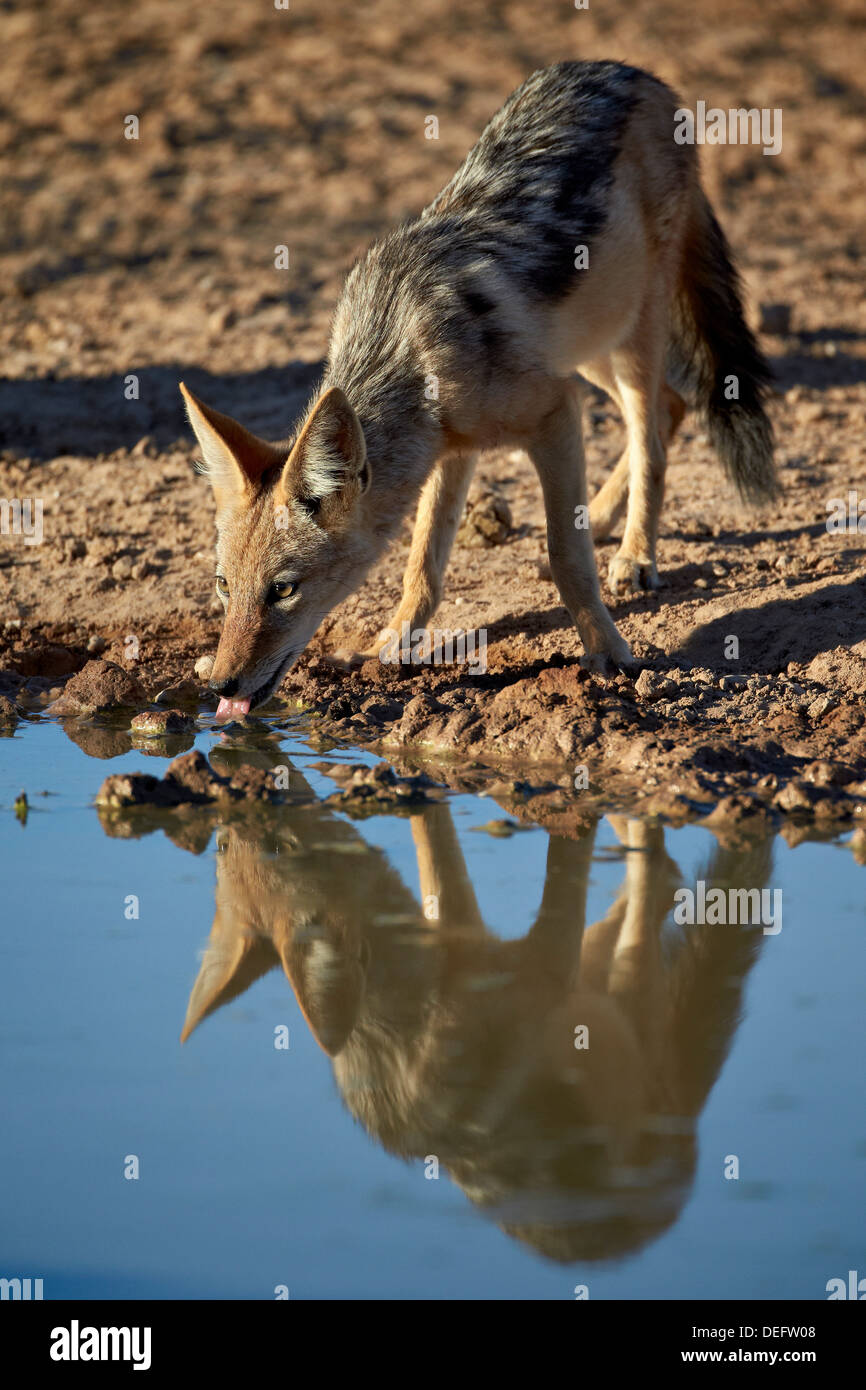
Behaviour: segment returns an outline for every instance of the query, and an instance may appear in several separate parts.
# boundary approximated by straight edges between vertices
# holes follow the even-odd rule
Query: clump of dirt
[[[277,804],[284,799],[275,784],[273,771],[245,764],[225,778],[212,769],[203,754],[195,750],[179,757],[170,763],[162,779],[143,773],[114,774],[105,779],[96,796],[96,806],[117,810],[143,806],[163,808],[185,805],[208,805],[220,801],[257,800]]]
[[[0,696],[0,727],[9,730],[13,729],[19,719],[19,715],[15,705],[6,696]]]
[[[489,484],[483,485],[473,484],[468,495],[465,514],[457,534],[457,541],[469,547],[488,548],[505,543],[512,526],[512,515],[507,499],[500,489]]]
[[[312,765],[338,783],[339,790],[324,800],[356,818],[379,813],[386,807],[390,810],[405,808],[413,810],[420,806],[441,799],[441,790],[428,775],[399,776],[388,763],[383,762],[371,768],[364,764],[320,763]]]
[[[52,711],[56,716],[90,716],[100,711],[139,706],[147,701],[147,695],[141,683],[135,675],[112,662],[99,659],[88,662],[66,685],[62,694],[53,704]]]

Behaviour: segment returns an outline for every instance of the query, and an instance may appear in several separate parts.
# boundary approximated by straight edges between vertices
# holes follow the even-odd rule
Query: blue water
[[[350,1114],[353,1091],[310,1029],[342,1014],[343,999],[305,1008],[278,962],[202,1020],[182,1047],[179,1036],[214,918],[218,835],[200,855],[176,846],[161,830],[128,840],[107,835],[91,802],[104,775],[123,770],[163,771],[164,763],[135,751],[105,762],[90,757],[47,721],[0,741],[2,1136],[0,1140],[0,1275],[43,1278],[45,1297],[271,1298],[284,1285],[292,1298],[572,1298],[579,1284],[594,1298],[825,1298],[826,1281],[856,1268],[865,1274],[866,1119],[863,1104],[864,871],[844,843],[772,844],[763,882],[783,891],[783,928],[774,936],[753,928],[726,1055],[696,1116],[696,1158],[666,1218],[639,1239],[627,1214],[615,1251],[602,1233],[592,1258],[582,1231],[597,1215],[598,1189],[567,1177],[565,1210],[577,1233],[558,1259],[514,1226],[545,1222],[552,1190],[542,1177],[521,1183],[520,1216],[509,1233],[509,1164],[555,1162],[568,1120],[558,1091],[547,1109],[526,1099],[547,1085],[546,1062],[531,1062],[553,1008],[526,1004],[521,981],[497,984],[440,957],[436,922],[382,925],[397,902],[419,894],[419,859],[407,817],[330,818],[293,864],[247,836],[235,874],[229,849],[224,906],[232,942],[238,914],[281,915],[280,895],[318,931],[323,873],[332,874],[334,902],[352,905],[331,931],[349,952],[308,966],[311,989],[330,989],[332,967],[352,995],[347,1017],[410,1009],[416,1058],[365,1090],[375,1107],[388,1086],[420,1086],[412,1133],[389,1142]],[[537,827],[502,840],[472,829],[505,814],[490,798],[451,796],[448,815],[488,933],[486,962],[525,939],[539,913],[550,837]],[[587,890],[586,923],[602,919],[622,886],[627,858],[609,820],[598,825]],[[663,833],[680,884],[695,884],[717,848],[710,833],[690,827]],[[441,1113],[442,1150],[471,1151],[471,1175],[452,1181],[447,1157],[436,1181],[425,1177],[425,1125]],[[299,729],[283,737],[280,757],[302,772],[319,798],[333,790]],[[444,1057],[418,1082],[425,1030],[437,1009],[461,1016],[442,1044]],[[692,928],[674,926],[669,913],[657,934],[667,961]],[[559,898],[550,960],[575,927],[559,922],[570,894]],[[23,786],[31,806],[25,826],[16,821],[11,804]],[[254,872],[260,851],[267,871],[285,875],[261,890]],[[625,1083],[617,1067],[598,1092],[602,1104]],[[723,966],[710,973],[710,994],[730,987]],[[607,1047],[604,1028],[591,1024],[590,1049]],[[543,1081],[514,1081],[526,1059]],[[639,1163],[624,1157],[619,1181],[628,1185]],[[274,1047],[275,1028],[288,1027],[288,1049]],[[728,1155],[739,1160],[739,1178],[724,1178]],[[580,1057],[569,1043],[558,1077]],[[205,731],[196,743],[207,754],[217,740]],[[342,841],[325,860],[321,837]],[[124,1177],[130,1155],[138,1160],[138,1178]],[[462,870],[453,855],[446,862],[454,883]],[[138,898],[138,918],[127,917],[130,894]],[[503,1059],[478,1061],[486,1048]]]

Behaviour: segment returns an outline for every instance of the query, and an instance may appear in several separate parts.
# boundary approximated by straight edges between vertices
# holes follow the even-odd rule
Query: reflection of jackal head
[[[263,970],[281,962],[315,1037],[332,1057],[335,1076],[347,1107],[385,1148],[407,1159],[435,1157],[476,1206],[512,1235],[557,1261],[604,1258],[635,1250],[671,1225],[681,1210],[694,1176],[696,1120],[723,1061],[738,1019],[742,985],[763,939],[759,929],[699,927],[684,934],[665,922],[680,879],[659,830],[638,822],[612,821],[626,848],[623,889],[603,919],[584,929],[584,911],[593,840],[550,839],[544,895],[536,922],[523,940],[499,940],[483,924],[446,804],[411,818],[424,901],[435,897],[440,917],[428,921],[380,852],[366,847],[355,830],[319,807],[298,813],[274,838],[223,833],[213,931],[188,1012],[184,1036],[208,1013],[240,992]],[[742,854],[719,850],[703,876],[716,883],[761,884],[769,868],[768,849]]]
[[[189,1003],[181,1038],[184,1042],[203,1019],[247,989],[262,975],[278,965],[283,968],[317,1043],[332,1056],[341,1049],[358,1016],[364,991],[364,968],[368,947],[359,929],[360,904],[371,869],[359,859],[379,859],[379,851],[371,850],[344,824],[313,807],[299,813],[288,813],[274,829],[222,827],[217,831],[217,877],[216,910],[210,938]],[[358,902],[334,893],[334,861],[345,853],[358,885]]]

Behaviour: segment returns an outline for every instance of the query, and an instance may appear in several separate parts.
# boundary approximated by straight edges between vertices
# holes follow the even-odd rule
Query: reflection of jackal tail
[[[772,498],[778,489],[773,459],[773,432],[764,404],[771,378],[770,369],[744,317],[739,280],[725,236],[704,193],[697,188],[684,244],[680,282],[674,308],[672,341],[668,371],[673,384],[703,413],[710,440],[743,499],[756,503]]]

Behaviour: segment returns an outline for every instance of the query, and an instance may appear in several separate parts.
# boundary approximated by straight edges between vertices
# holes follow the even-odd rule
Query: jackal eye
[[[271,604],[290,597],[294,595],[298,587],[298,583],[294,581],[275,581],[270,587],[267,597],[267,602]]]
[[[228,598],[229,594],[229,589],[228,582],[225,577],[218,575],[216,578],[216,592],[222,597]]]

